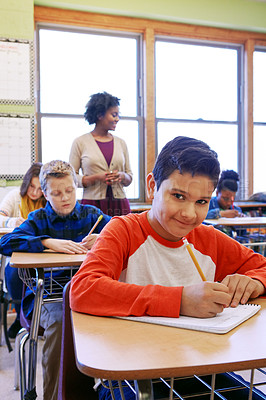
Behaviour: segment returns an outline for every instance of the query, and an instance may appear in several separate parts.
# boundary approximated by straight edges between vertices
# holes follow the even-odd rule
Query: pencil
[[[104,215],[100,215],[97,220],[96,222],[91,229],[88,235],[92,234],[95,229],[101,220],[102,220],[103,216]]]
[[[185,238],[183,238],[183,241],[186,246],[187,249],[190,255],[193,262],[197,269],[200,276],[203,281],[206,281],[206,279],[197,260],[193,252],[187,239]]]

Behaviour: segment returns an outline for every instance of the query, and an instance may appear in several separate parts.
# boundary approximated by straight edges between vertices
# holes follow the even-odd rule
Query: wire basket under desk
[[[186,377],[170,378],[161,378],[152,380],[152,390],[153,394],[151,397],[157,400],[201,400],[220,399],[227,400],[238,399],[247,400],[252,391],[252,399],[260,400],[266,400],[265,387],[266,382],[265,379],[266,372],[262,369],[236,372],[238,373],[231,372],[219,374],[207,375],[195,375]],[[110,390],[112,400],[118,399],[118,390],[120,393],[121,399],[132,398],[129,394],[129,390],[133,392],[135,396],[139,392],[139,388],[135,386],[137,382],[129,381],[101,381],[102,385],[108,390]],[[260,388],[264,388],[264,391],[260,391]],[[144,382],[144,389],[146,385]]]
[[[18,274],[20,278],[27,287],[35,294],[39,279],[44,279],[44,288],[43,301],[47,300],[52,301],[57,301],[62,300],[62,296],[64,287],[69,281],[76,272],[78,268],[76,267],[68,266],[70,267],[46,268],[41,269],[37,268],[18,268]]]

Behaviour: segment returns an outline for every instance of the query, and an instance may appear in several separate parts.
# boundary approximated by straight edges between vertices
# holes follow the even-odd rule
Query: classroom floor
[[[5,343],[3,333],[2,335],[2,344],[0,347],[0,400],[20,400],[20,394],[19,390],[14,390],[14,376],[15,354],[15,342],[13,339],[11,343],[13,350],[10,354]],[[37,376],[37,391],[38,399],[42,399],[42,370],[41,365],[42,349],[43,341],[39,339],[38,344],[38,353]],[[8,318],[8,325],[11,325],[14,319],[14,315],[9,313]]]

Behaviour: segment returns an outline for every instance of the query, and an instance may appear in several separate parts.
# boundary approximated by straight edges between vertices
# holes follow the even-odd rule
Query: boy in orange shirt
[[[226,307],[236,307],[239,303],[244,304],[249,300],[265,293],[266,281],[266,259],[211,226],[202,225],[207,213],[212,193],[217,185],[220,169],[216,153],[204,142],[180,136],[166,144],[157,158],[153,172],[147,176],[147,191],[152,203],[151,210],[140,214],[131,214],[121,217],[114,217],[101,233],[99,238],[76,275],[72,278],[71,293],[71,306],[73,310],[96,315],[111,316],[148,315],[153,316],[176,317],[183,315],[203,318],[214,316]],[[189,255],[183,238],[187,239],[200,265],[207,280],[203,282]],[[102,399],[101,389],[100,385],[99,394]]]

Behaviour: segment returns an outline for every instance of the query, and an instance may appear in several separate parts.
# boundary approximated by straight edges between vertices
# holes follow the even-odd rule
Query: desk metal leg
[[[152,381],[150,380],[137,380],[136,382],[135,380],[136,398],[138,400],[154,400],[153,391]]]
[[[36,277],[38,277],[38,282],[35,296],[33,314],[30,331],[29,342],[29,352],[28,375],[28,386],[25,391],[24,396],[24,400],[35,400],[37,396],[36,391],[36,380],[37,358],[37,353],[38,333],[41,311],[43,297],[44,287],[44,269],[36,269]]]

